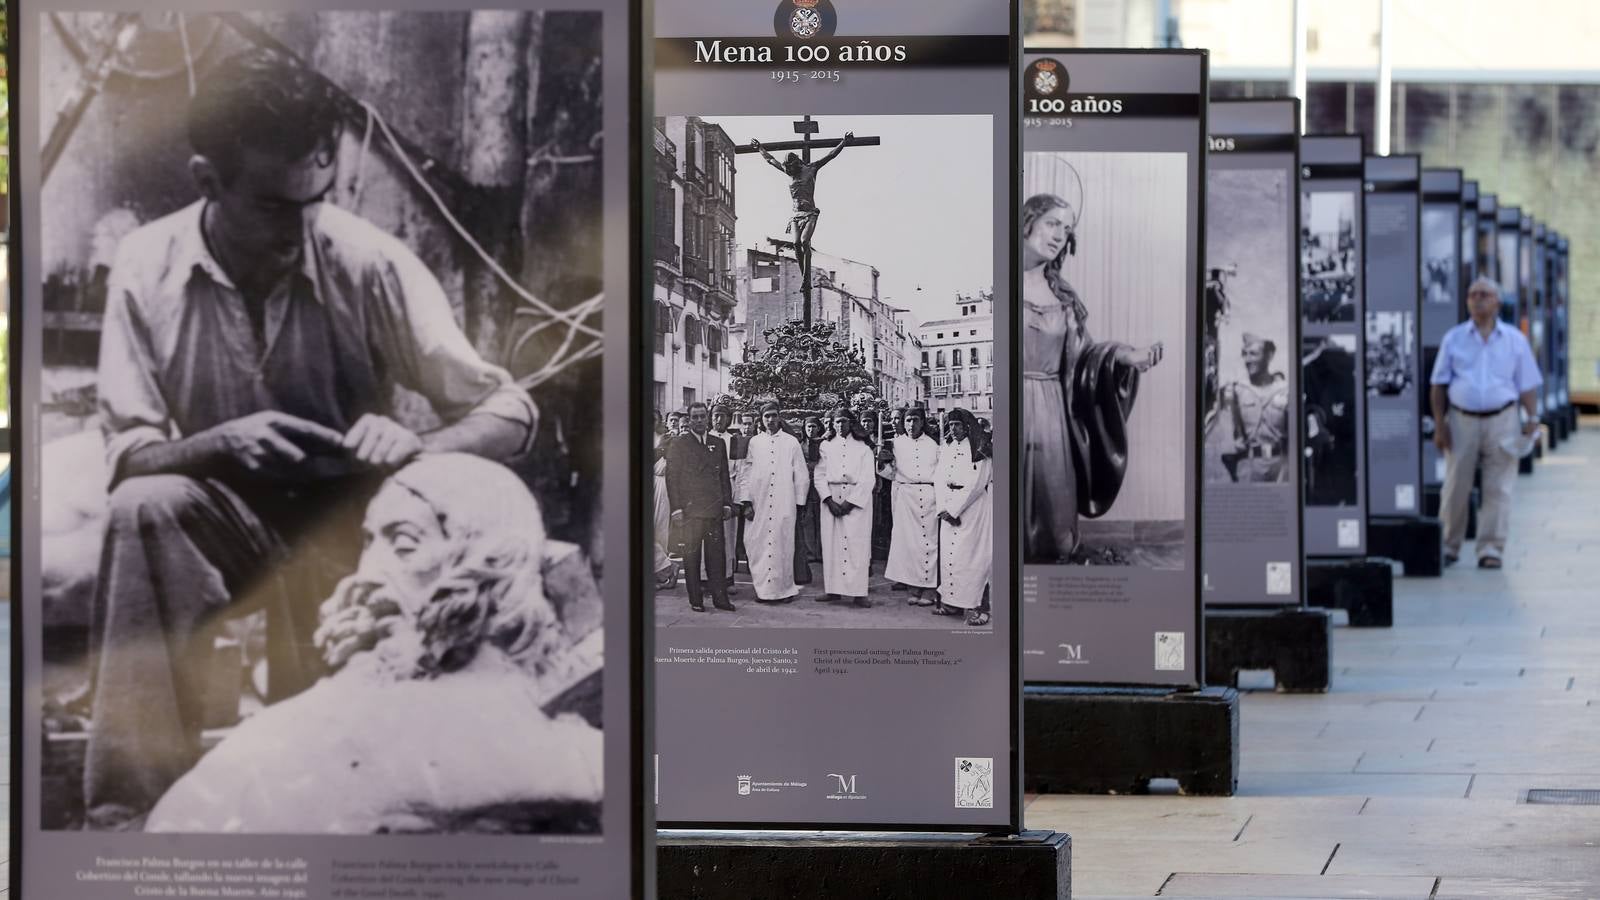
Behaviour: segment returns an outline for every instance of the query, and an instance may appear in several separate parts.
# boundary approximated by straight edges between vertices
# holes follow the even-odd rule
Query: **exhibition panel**
[[[1495,280],[1500,280],[1499,259],[1497,237],[1498,199],[1496,194],[1483,192],[1480,188],[1477,221],[1477,247],[1475,255],[1477,260],[1477,275]]]
[[[187,5],[37,1],[15,16],[14,168],[20,190],[12,257],[16,392],[12,653],[16,662],[12,895],[44,898],[219,897],[647,898],[654,826],[644,793],[647,634],[636,602],[639,493],[623,475],[637,466],[634,347],[639,289],[636,136],[640,124],[639,5],[621,0],[512,0],[491,10],[448,0],[421,8],[388,0]]]
[[[1522,300],[1526,278],[1521,274],[1523,258],[1522,249],[1523,233],[1522,224],[1524,217],[1520,207],[1500,205],[1497,209],[1495,220],[1494,254],[1495,258],[1495,280],[1500,284],[1502,301],[1500,319],[1521,328]]]
[[[1300,370],[1294,363],[1300,335],[1299,278],[1298,101],[1288,99],[1210,103],[1206,209],[1206,281],[1203,305],[1202,396],[1204,548],[1203,597],[1208,605],[1296,606],[1302,601],[1302,498]]]
[[[1418,328],[1419,286],[1420,158],[1411,154],[1365,158],[1365,278],[1364,341],[1369,516],[1416,516],[1420,510],[1421,448],[1417,438],[1419,430],[1419,342]]]
[[[655,341],[645,352],[661,422],[651,482],[655,496],[656,729],[658,818],[668,827],[1014,832],[1020,827],[1018,597],[1013,553],[1018,468],[1013,361],[1019,301],[1015,283],[1015,6],[1007,0],[931,3],[894,0],[848,6],[825,0],[660,0],[655,4],[654,155],[649,189],[656,217],[653,260]]]
[[[1457,283],[1458,291],[1454,321],[1462,321],[1467,317],[1466,298],[1468,289],[1478,273],[1477,239],[1479,192],[1479,183],[1474,180],[1465,180],[1462,185],[1459,214],[1460,232],[1459,245],[1460,276]]]
[[[1305,409],[1305,549],[1308,556],[1363,556],[1366,551],[1366,391],[1362,382],[1365,316],[1364,301],[1363,146],[1359,135],[1312,135],[1301,139],[1301,360]]]
[[[1444,480],[1445,460],[1433,443],[1434,423],[1429,405],[1429,392],[1426,385],[1444,334],[1461,319],[1462,274],[1467,265],[1463,261],[1463,179],[1460,169],[1424,169],[1422,173],[1421,268],[1420,336],[1422,351],[1417,394],[1419,406],[1423,483],[1425,489],[1437,490]]]
[[[1096,51],[1039,49],[1026,54],[1022,73],[1025,123],[1022,170],[1022,298],[1022,590],[1027,612],[1023,659],[1028,682],[1195,686],[1200,682],[1199,508],[1200,305],[1205,293],[1203,266],[1206,56],[1196,51]]]

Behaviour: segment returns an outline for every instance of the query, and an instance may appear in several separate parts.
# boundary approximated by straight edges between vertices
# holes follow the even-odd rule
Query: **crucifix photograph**
[[[877,146],[881,142],[878,137],[858,137],[848,131],[835,142],[816,138],[821,126],[808,114],[792,123],[795,133],[801,135],[799,139],[763,144],[760,140],[752,139],[749,144],[736,147],[736,154],[759,153],[766,162],[789,178],[789,189],[794,211],[785,232],[793,234],[797,260],[802,280],[801,291],[804,298],[804,321],[809,324],[812,318],[812,243],[821,213],[815,202],[816,177],[822,168],[840,155],[846,147]],[[812,151],[831,144],[831,148],[821,159],[812,162]],[[770,151],[786,151],[790,151],[781,163]]]

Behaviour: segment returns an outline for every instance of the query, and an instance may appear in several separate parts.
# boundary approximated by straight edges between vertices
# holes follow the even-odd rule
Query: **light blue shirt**
[[[1448,397],[1452,406],[1470,412],[1490,412],[1516,402],[1520,394],[1538,388],[1543,382],[1528,341],[1518,329],[1500,320],[1485,341],[1472,321],[1468,320],[1452,328],[1443,338],[1430,379],[1433,385],[1448,385]]]

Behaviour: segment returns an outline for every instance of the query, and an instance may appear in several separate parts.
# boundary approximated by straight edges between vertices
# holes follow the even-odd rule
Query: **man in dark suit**
[[[688,431],[675,439],[667,451],[666,483],[670,508],[670,519],[681,543],[690,607],[697,612],[705,611],[701,578],[702,556],[714,606],[720,610],[733,611],[734,607],[727,597],[727,576],[723,525],[733,514],[732,495],[726,447],[722,439],[708,432],[709,411],[705,403],[695,402],[688,408]]]

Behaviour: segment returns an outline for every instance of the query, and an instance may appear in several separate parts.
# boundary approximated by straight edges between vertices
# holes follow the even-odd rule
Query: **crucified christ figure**
[[[825,165],[839,155],[854,136],[852,132],[847,132],[828,153],[814,163],[804,162],[798,154],[790,152],[781,164],[755,139],[750,143],[769,164],[790,178],[789,190],[793,204],[793,213],[787,231],[794,231],[797,259],[802,275],[802,292],[809,304],[812,289],[811,258],[812,252],[811,241],[817,226],[820,210],[815,204],[814,199],[817,172]]]

